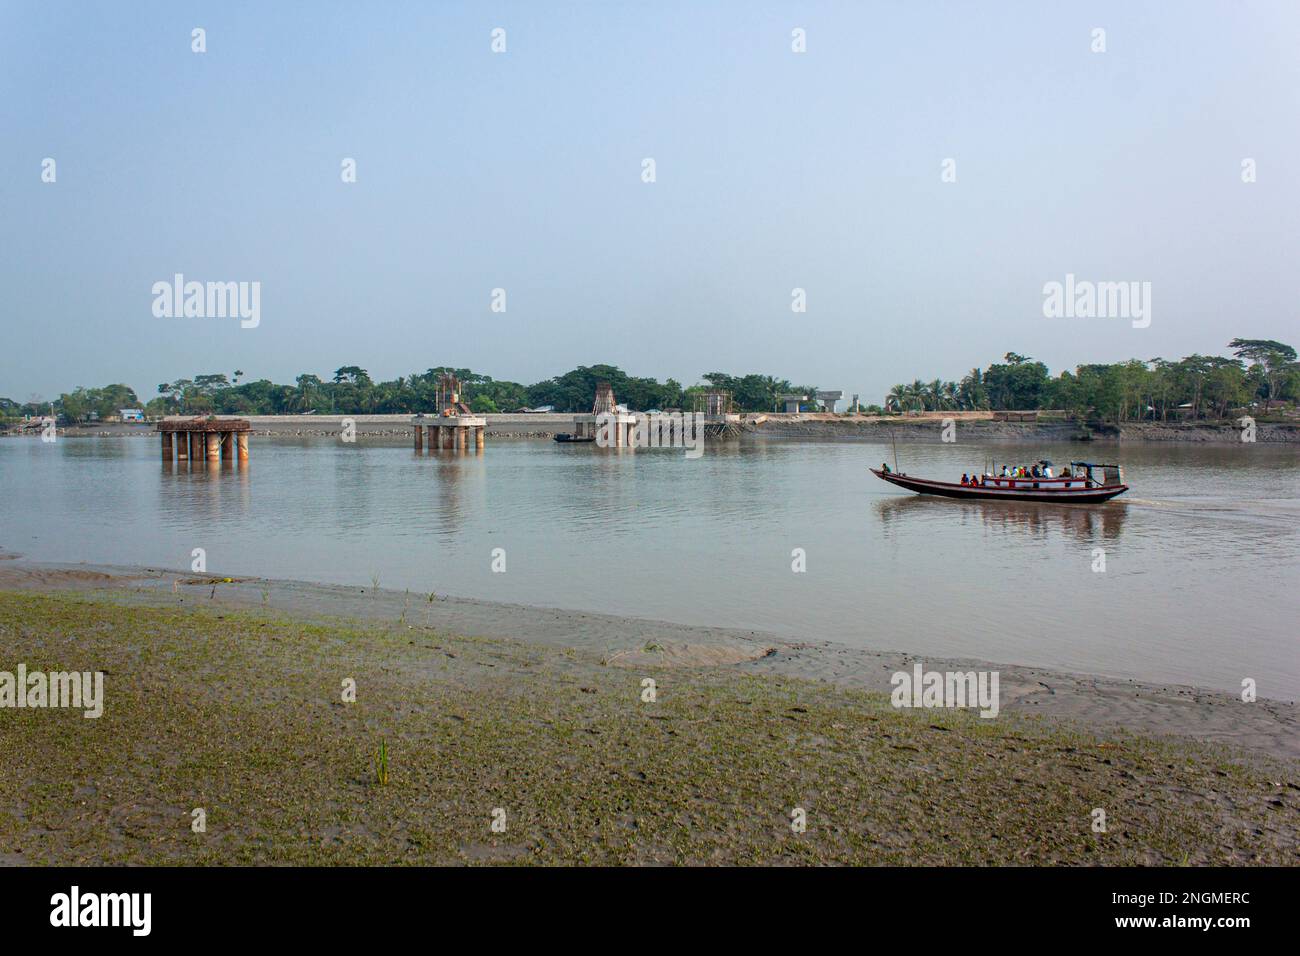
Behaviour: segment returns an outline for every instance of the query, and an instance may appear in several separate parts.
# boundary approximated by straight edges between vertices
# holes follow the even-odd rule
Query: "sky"
[[[1233,336],[1300,340],[1300,2],[951,3],[925,2],[77,3],[0,1],[0,397],[23,400],[125,381],[146,401],[163,381],[220,371],[282,382],[358,364],[379,381],[445,364],[528,384],[594,362],[693,385],[706,372],[762,373],[879,402],[894,382],[959,377],[1014,350],[1059,370],[1083,363],[1223,352]],[[260,282],[260,320],[155,316],[153,285],[179,273],[191,282]],[[1150,282],[1150,325],[1140,328],[1124,317],[1045,317],[1044,285],[1077,280]],[[193,52],[193,29],[203,28],[207,52]],[[355,160],[356,182],[343,182],[343,160]],[[493,30],[505,30],[505,52],[493,52]],[[505,290],[505,312],[493,311],[493,289]],[[806,312],[793,311],[794,289],[804,289]]]

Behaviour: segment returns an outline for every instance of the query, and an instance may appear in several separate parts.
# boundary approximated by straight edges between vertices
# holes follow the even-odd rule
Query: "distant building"
[[[823,404],[824,411],[834,413],[836,404],[843,396],[842,390],[827,390],[815,392],[816,399]]]
[[[119,410],[119,414],[121,422],[144,422],[145,418],[143,410],[135,408],[125,408]]]

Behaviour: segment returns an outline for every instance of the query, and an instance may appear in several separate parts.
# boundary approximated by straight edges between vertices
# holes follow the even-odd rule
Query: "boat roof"
[[[1072,461],[1069,463],[1073,466],[1082,466],[1091,468],[1120,467],[1116,464],[1102,464],[1083,461]]]

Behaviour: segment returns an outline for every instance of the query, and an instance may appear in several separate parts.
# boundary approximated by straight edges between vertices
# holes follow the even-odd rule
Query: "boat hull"
[[[883,480],[916,493],[963,499],[1006,501],[1025,501],[1063,503],[1097,503],[1107,501],[1127,491],[1129,486],[1123,484],[1085,487],[1066,487],[1058,480],[1054,482],[1040,482],[1040,488],[998,486],[994,485],[972,486],[916,478],[872,468],[871,472]],[[1018,479],[1021,484],[1032,479]],[[1009,479],[993,479],[1009,483]]]

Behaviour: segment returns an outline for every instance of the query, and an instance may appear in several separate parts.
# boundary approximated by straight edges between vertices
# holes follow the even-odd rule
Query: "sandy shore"
[[[301,583],[202,577],[145,569],[38,566],[0,561],[0,669],[86,669],[104,674],[103,715],[89,721],[76,709],[0,709],[0,865],[469,864],[1239,865],[1300,863],[1300,780],[1293,755],[1294,708],[1273,702],[1244,706],[1204,693],[1005,668],[1002,713],[990,720],[962,708],[897,709],[883,692],[887,672],[911,659],[815,644],[794,646],[752,633]]]
[[[998,670],[1003,712],[1060,720],[1093,730],[1212,742],[1238,750],[1294,760],[1300,759],[1300,719],[1295,702],[1261,699],[1250,704],[1222,692],[1181,685],[1159,685],[1093,675],[1064,673],[997,662],[917,656],[883,649],[861,649],[830,642],[791,643],[768,633],[716,627],[702,627],[568,610],[541,608],[422,594],[249,577],[230,579],[153,568],[41,564],[14,559],[0,561],[0,589],[41,590],[102,590],[125,602],[183,604],[214,608],[267,609],[302,620],[352,621],[413,624],[437,631],[581,650],[624,666],[724,666],[740,674],[817,680],[852,689],[888,693],[892,674],[911,670],[918,660],[930,671]]]
[[[88,570],[24,590],[0,590],[0,642],[6,657],[41,667],[85,667],[104,674],[103,713],[90,721],[74,709],[0,710],[0,865],[477,864],[1239,865],[1300,863],[1300,789],[1295,764],[1210,745],[1091,733],[1010,713],[987,721],[964,709],[895,710],[887,697],[824,681],[744,672],[745,665],[646,644],[640,657],[452,634],[410,622],[314,623],[283,611],[235,608],[218,600],[211,583],[179,585],[175,594],[120,587],[75,594],[63,586],[105,583]]]

